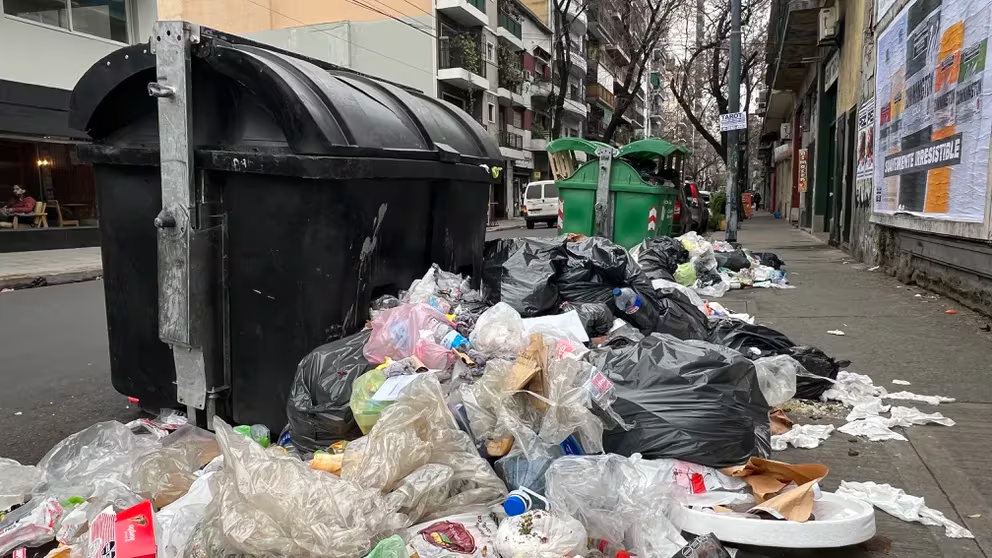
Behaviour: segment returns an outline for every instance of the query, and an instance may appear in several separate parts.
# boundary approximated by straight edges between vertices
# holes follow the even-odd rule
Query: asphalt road
[[[103,285],[101,281],[80,283],[0,293],[0,422],[0,457],[15,459],[23,463],[35,463],[55,444],[70,434],[98,421],[111,420],[129,421],[137,416],[137,409],[129,407],[127,399],[112,388],[110,381]]]
[[[99,281],[80,283],[0,293],[0,434],[0,457],[15,459],[23,463],[36,463],[57,443],[68,435],[96,422],[108,420],[128,421],[138,417],[139,411],[112,387],[110,380],[103,284]],[[522,236],[552,236],[558,231],[539,225],[535,230],[515,229],[491,233],[488,238],[504,238]]]

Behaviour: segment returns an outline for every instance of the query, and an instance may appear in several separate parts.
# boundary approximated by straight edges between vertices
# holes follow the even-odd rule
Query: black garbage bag
[[[739,320],[727,319],[710,321],[710,332],[707,341],[737,350],[749,357],[768,356],[785,352],[796,344],[780,332],[765,326],[747,323]],[[751,348],[756,348],[762,352],[757,355],[753,354]]]
[[[554,310],[559,304],[558,290],[553,282],[559,268],[556,264],[566,258],[564,237],[545,238],[498,239],[486,242],[484,252],[483,291],[488,303],[493,305],[501,301],[507,303],[525,317],[531,317]]]
[[[673,281],[673,275],[679,265],[689,261],[689,253],[684,247],[679,240],[665,236],[646,238],[636,249],[638,263],[643,271],[652,279],[662,278]]]
[[[670,458],[681,459],[713,467],[725,467],[743,464],[752,456],[761,455],[768,444],[768,405],[760,389],[753,363],[739,354],[705,342],[679,340],[672,336],[654,333],[637,343],[593,349],[586,358],[600,370],[607,372],[614,383],[618,398],[612,407],[632,429],[628,431],[618,427],[604,433],[605,452],[626,455],[640,453],[647,459]]]
[[[838,361],[828,355],[818,348],[811,346],[797,346],[789,348],[784,354],[788,354],[801,363],[808,373],[818,377],[802,376],[797,376],[797,387],[795,397],[800,399],[819,400],[823,392],[830,388],[831,382],[823,378],[835,379],[841,369],[850,365],[850,361]]]
[[[715,252],[715,256],[717,261],[718,267],[725,268],[738,272],[743,269],[750,268],[751,262],[741,248],[731,252]]]
[[[348,337],[318,347],[300,361],[287,403],[289,429],[293,444],[302,451],[311,452],[326,448],[337,440],[354,439],[361,436],[349,405],[353,381],[362,374],[376,366],[365,359],[363,350],[371,335],[371,330],[367,329]]]
[[[610,306],[604,303],[580,303],[564,302],[559,309],[564,313],[575,310],[587,334],[591,337],[598,337],[608,334],[613,325],[614,316]]]
[[[709,318],[693,304],[681,293],[676,291],[673,295],[661,298],[659,302],[658,318],[654,330],[659,333],[669,334],[683,340],[691,339],[706,340],[709,335],[708,324]]]
[[[777,270],[786,265],[776,254],[768,252],[769,253],[752,253],[752,256],[759,259],[761,265],[772,267]]]

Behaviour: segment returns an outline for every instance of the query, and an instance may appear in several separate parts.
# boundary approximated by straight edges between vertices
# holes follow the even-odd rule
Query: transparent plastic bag
[[[156,539],[157,544],[158,558],[180,558],[184,549],[195,531],[205,516],[207,507],[213,498],[210,485],[210,479],[215,473],[211,472],[202,475],[193,483],[188,492],[176,501],[160,510],[154,517],[158,527]]]
[[[0,557],[6,554],[21,546],[33,547],[42,545],[54,539],[56,522],[64,511],[56,498],[38,496],[26,504],[6,515],[0,523]]]
[[[694,265],[691,263],[685,263],[679,265],[674,275],[676,282],[681,285],[688,286],[694,285],[696,282],[696,271]]]
[[[779,355],[775,356],[759,358],[754,361],[759,386],[769,406],[773,407],[781,405],[795,396],[797,377],[807,373],[800,363],[788,355]]]
[[[78,494],[78,487],[92,486],[94,482],[103,479],[115,480],[129,486],[133,459],[145,451],[157,447],[158,442],[145,436],[136,436],[125,425],[115,421],[108,421],[95,424],[66,438],[57,444],[39,461],[38,468],[44,471],[45,491],[61,499]]]
[[[208,550],[208,555],[241,554],[264,556],[296,556],[346,558],[364,555],[371,550],[378,533],[388,532],[401,527],[400,517],[388,510],[379,494],[331,474],[310,469],[304,462],[275,448],[266,449],[233,431],[222,419],[214,418],[214,427],[224,460],[224,469],[213,476],[211,486],[213,498],[207,508],[202,529],[192,539],[194,545]]]
[[[387,401],[377,401],[372,399],[373,395],[380,389],[386,380],[386,374],[382,369],[376,368],[361,375],[353,382],[350,402],[350,406],[355,420],[363,434],[367,434],[376,422],[384,409],[393,402]]]
[[[444,465],[452,470],[446,493],[430,482],[411,481],[408,485],[412,489],[430,490],[436,498],[412,496],[403,501],[422,501],[424,505],[415,507],[421,518],[411,518],[412,521],[455,513],[467,507],[492,504],[506,495],[506,488],[478,452],[470,437],[459,428],[447,406],[438,379],[432,375],[425,374],[419,376],[401,392],[396,402],[383,411],[379,419],[367,436],[348,445],[343,462],[342,478],[371,491],[385,493],[428,464]],[[429,471],[437,478],[441,470],[436,468]]]
[[[546,475],[547,495],[552,510],[576,518],[584,527],[589,538],[620,542],[636,556],[646,558],[669,558],[686,544],[673,520],[677,520],[680,506],[669,493],[670,487],[636,467],[630,459],[613,454],[593,456],[565,456],[553,462]]]
[[[383,311],[371,322],[372,332],[363,354],[370,362],[383,363],[388,358],[399,360],[414,355],[415,348],[420,339],[420,331],[427,329],[439,334],[451,329],[451,325],[446,316],[439,310],[427,304],[406,304]]]
[[[701,272],[709,270],[713,270],[717,268],[717,261],[711,243],[694,231],[691,231],[677,238],[689,252],[690,260],[694,265],[697,272]]]
[[[584,554],[587,548],[586,531],[580,522],[570,517],[543,510],[536,510],[502,520],[496,538],[496,546],[500,556],[536,558],[556,558],[576,556]]]
[[[481,315],[478,319],[469,339],[473,348],[494,358],[513,358],[526,347],[527,339],[524,328],[524,323],[520,315],[515,309],[505,302],[499,302]]]
[[[394,535],[379,542],[369,554],[364,558],[409,558],[406,544],[402,537]]]
[[[22,465],[16,461],[11,459],[0,458],[0,512],[8,510],[12,507],[24,503],[30,495],[34,486],[42,480],[43,472],[35,466],[27,465]]]

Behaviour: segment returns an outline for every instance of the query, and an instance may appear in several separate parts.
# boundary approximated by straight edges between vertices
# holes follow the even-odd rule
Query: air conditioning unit
[[[837,37],[838,21],[837,21],[837,7],[822,8],[819,13],[819,43],[829,43],[835,41]]]
[[[792,139],[792,123],[784,123],[780,125],[780,139],[784,140],[788,140]]]

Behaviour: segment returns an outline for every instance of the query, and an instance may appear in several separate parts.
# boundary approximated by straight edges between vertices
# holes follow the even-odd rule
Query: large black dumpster
[[[276,430],[285,424],[285,400],[297,362],[316,346],[362,328],[370,299],[405,288],[434,262],[449,270],[480,276],[489,186],[500,170],[499,147],[478,123],[452,105],[399,87],[223,33],[182,22],[158,22],[149,44],[122,48],[97,63],[81,78],[71,97],[71,124],[96,140],[81,153],[94,164],[100,220],[113,385],[120,393],[139,398],[144,407],[186,405],[202,423],[215,411],[240,423],[264,423]]]

